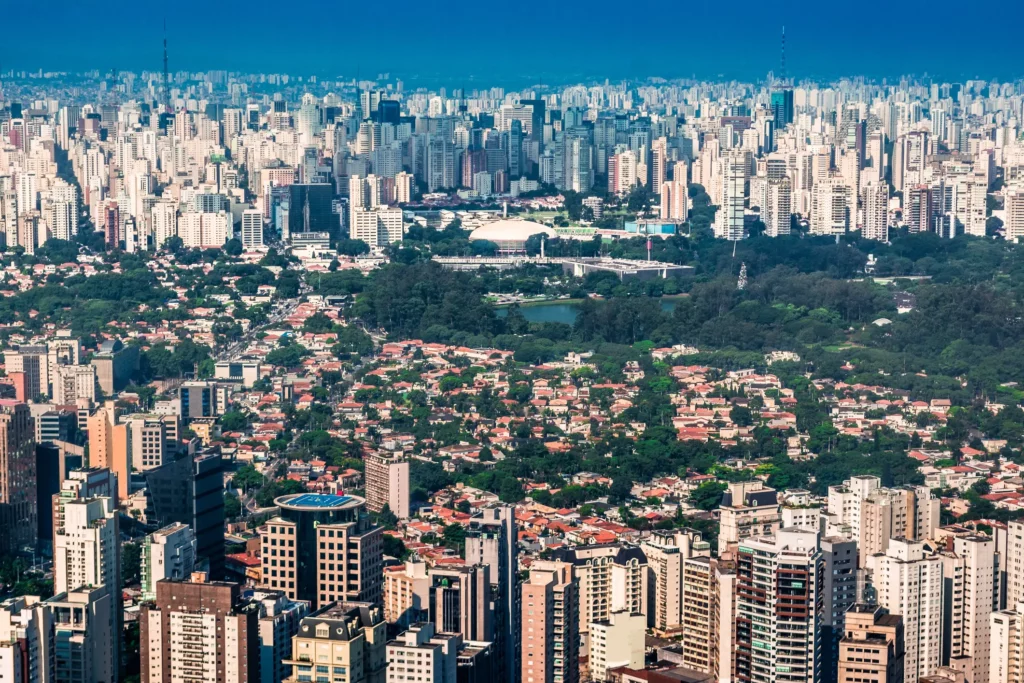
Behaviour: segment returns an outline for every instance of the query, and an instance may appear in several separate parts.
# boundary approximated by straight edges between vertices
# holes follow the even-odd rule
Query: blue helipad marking
[[[349,501],[352,497],[323,494],[303,494],[298,497],[288,501],[288,505],[319,508],[330,508],[342,506]]]

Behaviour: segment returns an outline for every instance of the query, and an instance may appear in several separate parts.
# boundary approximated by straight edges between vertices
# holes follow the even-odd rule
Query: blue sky
[[[332,2],[207,1],[181,0],[171,3],[77,0],[50,0],[43,2],[9,2],[3,13],[6,30],[0,48],[0,67],[26,69],[160,69],[161,24],[167,16],[171,69],[225,69],[352,77],[387,72],[410,81],[451,82],[452,86],[548,83],[608,78],[679,77],[755,79],[778,67],[780,26],[786,25],[788,72],[797,79],[863,75],[877,79],[909,74],[952,80],[1024,77],[1017,37],[1004,29],[1024,23],[1024,2],[966,5],[948,0],[850,3],[795,1],[672,2],[644,0],[637,2],[508,2],[452,0],[441,3],[419,0]]]

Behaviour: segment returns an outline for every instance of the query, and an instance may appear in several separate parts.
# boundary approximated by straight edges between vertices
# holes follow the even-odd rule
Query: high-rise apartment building
[[[1006,556],[1004,560],[1004,570],[1006,574],[1006,587],[1005,604],[1008,609],[1012,609],[1020,602],[1024,602],[1024,520],[1014,520],[1007,523],[1006,538]]]
[[[688,164],[684,162],[676,162],[672,167],[672,178],[663,182],[660,187],[661,194],[660,213],[661,218],[670,220],[685,221],[688,217],[689,200],[688,175]]]
[[[55,377],[59,368],[63,366],[75,366],[81,362],[81,341],[71,335],[70,331],[59,331],[57,338],[47,341],[48,371],[51,378]]]
[[[255,683],[259,680],[258,620],[260,612],[259,602],[241,599],[238,584],[207,581],[204,574],[195,574],[190,581],[163,580],[156,583],[156,601],[143,604],[139,615],[140,637],[141,679],[149,683],[175,683],[179,681],[223,681],[227,683]]]
[[[920,183],[923,179],[922,175],[927,164],[929,151],[929,133],[922,131],[911,131],[895,140],[893,153],[892,172],[892,178],[895,191],[904,192],[906,187]]]
[[[736,678],[754,683],[786,681],[820,681],[823,598],[822,591],[823,562],[816,532],[799,529],[781,529],[775,535],[742,540],[737,552]]]
[[[241,231],[241,241],[244,249],[249,250],[261,249],[264,245],[263,228],[263,213],[258,209],[247,209],[242,212]]]
[[[926,487],[894,489],[881,488],[873,491],[860,503],[860,535],[858,541],[862,564],[866,564],[868,557],[885,552],[891,539],[899,537],[914,540],[925,540],[930,538],[939,521],[940,501],[934,498]]]
[[[624,150],[620,153],[612,156],[608,160],[608,172],[609,194],[628,195],[638,183],[637,172],[637,162],[635,153],[630,150]]]
[[[699,533],[689,528],[670,531],[655,530],[643,543],[642,550],[647,559],[648,575],[647,595],[649,603],[647,609],[648,625],[656,630],[664,632],[679,629],[683,622],[684,563],[690,557],[710,556],[710,544],[703,540]]]
[[[988,185],[988,179],[982,174],[975,173],[957,183],[955,191],[958,198],[958,213],[961,218],[965,234],[984,238],[986,233]]]
[[[1024,683],[1024,603],[1019,602],[1012,608],[993,613],[990,618],[991,634],[990,657],[989,662],[990,682]]]
[[[861,576],[859,569],[857,543],[845,537],[839,536],[827,536],[821,539],[821,547],[824,566],[822,589],[823,601],[822,626],[823,632],[822,663],[822,674],[825,679],[835,678],[839,654],[839,644],[845,633],[844,619],[847,612],[857,601],[859,583]]]
[[[261,683],[281,683],[292,670],[283,663],[290,657],[292,649],[292,639],[298,632],[301,620],[310,613],[308,602],[290,600],[280,592],[254,591],[252,599],[260,604],[260,613],[258,625],[259,668]]]
[[[529,578],[522,586],[521,616],[522,634],[522,683],[575,683],[579,682],[578,586],[573,567],[570,563],[537,560],[531,565]]]
[[[32,401],[40,396],[50,397],[50,367],[47,347],[43,345],[20,345],[16,351],[9,351],[4,353],[5,368],[8,375],[14,379],[16,394],[19,401]]]
[[[196,554],[196,546],[195,535],[191,527],[180,523],[173,523],[148,535],[143,542],[141,557],[141,572],[142,600],[155,600],[157,582],[164,580],[185,580],[191,576],[195,568]]]
[[[36,447],[37,465],[37,538],[47,552],[52,550],[54,513],[53,500],[60,492],[64,481],[83,470],[85,449],[63,441],[39,442]],[[48,411],[41,416],[48,419],[55,414]],[[71,413],[61,412],[61,417],[70,417]],[[46,429],[44,433],[49,434],[51,426],[45,425]],[[66,426],[66,422],[62,418],[61,423]]]
[[[96,408],[95,412],[89,415],[86,422],[89,442],[89,460],[91,466],[108,469],[116,477],[118,489],[117,496],[119,500],[127,500],[130,483],[130,469],[126,447],[115,448],[114,429],[121,410],[115,406],[113,401],[107,401],[104,405]]]
[[[123,445],[127,453],[126,458],[133,471],[142,472],[158,468],[173,461],[179,447],[179,419],[177,415],[133,414],[123,418],[120,424],[115,425],[113,429],[114,449],[119,449]]]
[[[860,475],[849,478],[840,485],[830,486],[828,490],[828,502],[829,524],[830,533],[856,539],[860,538],[860,525],[861,503],[873,491],[881,487],[881,480],[877,477],[870,475]]]
[[[370,174],[364,177],[357,175],[350,176],[348,185],[349,195],[349,205],[352,210],[359,209],[374,209],[387,204],[384,186],[384,177],[374,174]]]
[[[53,676],[52,664],[54,657],[52,641],[52,617],[38,596],[21,596],[9,598],[0,603],[0,680],[23,683],[49,680]]]
[[[650,147],[649,166],[648,177],[644,179],[644,183],[654,192],[658,192],[668,177],[668,161],[669,155],[667,138],[661,137],[651,142]]]
[[[386,645],[386,653],[388,665],[387,678],[388,682],[399,683],[405,681],[430,681],[436,683],[457,683],[458,656],[462,641],[461,637],[454,633],[437,632],[432,623],[420,623],[410,627],[397,638]]]
[[[54,531],[54,585],[56,594],[72,595],[81,588],[89,593],[87,604],[109,602],[109,607],[97,613],[93,620],[99,630],[98,618],[108,619],[102,628],[112,635],[101,644],[110,650],[101,656],[111,662],[115,678],[119,667],[121,639],[112,634],[120,634],[122,612],[121,587],[121,543],[118,520],[118,512],[113,499],[106,497],[81,499],[66,499],[61,502],[61,518]]]
[[[905,638],[905,682],[914,683],[935,671],[941,664],[943,625],[943,562],[940,556],[926,553],[922,542],[892,539],[885,554],[873,557],[874,568],[873,581],[877,594],[878,605],[903,618]]]
[[[605,621],[592,622],[589,646],[586,650],[589,657],[590,679],[594,681],[605,681],[609,679],[609,670],[624,667],[638,670],[644,668],[646,619],[644,615],[623,610],[611,612]]]
[[[513,506],[504,505],[484,509],[470,520],[466,533],[466,564],[484,564],[488,566],[491,585],[490,608],[494,615],[495,638],[493,643],[494,669],[497,680],[512,683],[520,681],[520,647],[522,632],[520,628],[522,594],[518,575],[518,535]]]
[[[50,212],[49,216],[50,226],[54,238],[67,241],[72,241],[78,232],[78,223],[79,213],[78,192],[75,186],[58,177],[50,191]]]
[[[792,184],[788,177],[784,176],[777,179],[768,179],[766,186],[766,200],[765,205],[762,209],[762,220],[765,225],[765,234],[770,237],[784,236],[790,234],[791,228],[793,199]]]
[[[381,512],[386,505],[399,519],[409,518],[410,512],[409,465],[407,460],[392,458],[382,455],[369,455],[365,460],[366,504],[370,512]]]
[[[339,601],[380,603],[383,597],[382,584],[383,541],[381,529],[373,525],[366,510],[364,499],[354,496],[339,496],[323,494],[294,494],[276,499],[280,515],[269,520],[260,528],[261,544],[262,587],[281,591],[293,600],[305,600],[317,608]]]
[[[888,184],[883,181],[873,181],[866,184],[864,190],[864,223],[862,229],[862,235],[865,239],[869,239],[884,242],[888,242],[888,207],[889,193]]]
[[[106,587],[81,586],[66,592],[60,592],[43,603],[52,620],[53,680],[72,683],[92,683],[96,681],[115,683],[120,679],[120,640],[121,608],[120,589],[112,592]]]
[[[429,192],[435,192],[441,189],[452,188],[456,186],[457,153],[452,142],[446,139],[440,134],[431,134],[428,139],[426,145],[426,179]]]
[[[111,630],[114,606],[112,596],[103,588],[83,587],[66,593],[60,593],[45,601],[35,596],[15,597],[0,603],[0,680],[21,683],[57,681],[71,683],[93,683],[100,680],[115,683],[119,680],[119,662],[115,657],[117,650],[111,647],[118,632]]]
[[[395,199],[396,203],[401,204],[409,203],[412,199],[414,186],[413,178],[412,174],[402,171],[395,175]]]
[[[738,588],[735,562],[719,560],[716,569],[715,622],[719,626],[714,635],[717,647],[713,671],[717,679],[723,681],[733,681],[736,675],[737,611]]]
[[[27,404],[17,401],[0,399],[0,556],[20,552],[25,545],[34,545],[37,534],[38,519],[37,496],[37,476],[34,431],[30,410]]]
[[[661,194],[659,214],[661,218],[666,220],[685,221],[688,215],[688,189],[685,179],[681,181],[673,180],[662,183],[660,192]]]
[[[941,553],[943,564],[943,610],[945,627],[943,631],[943,662],[967,674],[967,681],[989,681],[989,666],[991,639],[991,616],[995,608],[995,543],[991,537],[979,535],[958,535],[948,540],[951,552]]]
[[[298,631],[292,640],[291,656],[283,662],[292,669],[291,675],[285,680],[289,683],[297,683],[316,680],[316,676],[344,676],[346,683],[384,683],[387,679],[387,624],[383,619],[379,605],[362,602],[340,602],[330,604],[301,619]]]
[[[852,208],[856,206],[856,199],[853,195],[850,187],[841,175],[829,175],[826,179],[816,182],[811,193],[810,233],[817,235],[843,235],[850,229]]]
[[[643,550],[634,546],[616,545],[603,545],[581,546],[564,549],[554,554],[555,559],[573,564],[579,585],[579,630],[583,651],[587,650],[591,624],[597,622],[607,622],[612,612],[626,611],[647,616],[649,607],[649,575],[648,562]]]
[[[718,562],[708,556],[694,556],[683,561],[682,628],[681,640],[683,665],[691,669],[707,673],[715,673],[718,653],[718,633],[721,628],[731,628],[731,621],[720,625],[717,620],[718,610]]]
[[[233,224],[231,215],[223,210],[216,212],[207,212],[189,211],[180,215],[177,225],[178,235],[185,247],[202,249],[211,248],[221,248],[233,235]]]
[[[57,365],[52,377],[53,401],[58,405],[75,405],[78,400],[86,400],[91,404],[96,398],[97,383],[96,378],[96,368],[91,365]]]
[[[151,211],[151,223],[154,249],[161,249],[170,238],[178,236],[178,213],[176,203],[169,201],[160,201],[153,204]]]
[[[897,683],[904,680],[904,631],[901,617],[888,614],[880,607],[859,603],[851,607],[844,619],[844,634],[840,642],[837,676],[834,680],[840,683]]]
[[[862,562],[866,563],[868,557],[885,552],[892,538],[910,538],[914,535],[910,531],[912,524],[910,520],[911,512],[906,490],[876,489],[861,502],[861,522],[859,544]]]
[[[859,475],[847,480],[841,485],[830,487],[828,495],[828,535],[843,536],[857,541],[860,557],[860,566],[867,567],[867,557],[885,552],[891,538],[901,537],[913,540],[929,539],[939,524],[939,502],[926,487],[908,487],[895,489],[881,488],[880,478],[870,475]]]
[[[766,486],[759,480],[731,483],[724,494],[720,505],[721,515],[719,541],[720,547],[734,545],[747,538],[772,534],[779,528],[780,508],[776,490]]]
[[[403,211],[396,207],[390,208],[378,207],[376,208],[353,208],[351,212],[350,231],[351,238],[362,240],[372,247],[385,246],[400,241],[404,234]]]
[[[585,135],[573,133],[567,133],[564,142],[563,185],[560,189],[583,193],[589,191],[593,185],[594,178],[593,159],[593,148]]]
[[[1004,233],[1006,239],[1018,242],[1024,237],[1024,187],[1010,187],[1004,193],[1004,202],[1005,210]]]
[[[937,212],[934,204],[933,195],[928,185],[917,184],[904,190],[905,197],[904,201],[903,218],[908,230],[914,233],[931,231],[933,219]]]
[[[61,483],[59,491],[52,495],[51,502],[52,533],[63,533],[65,514],[64,506],[67,502],[107,497],[113,501],[113,507],[117,508],[118,494],[116,476],[106,468],[91,467],[75,469],[68,473]],[[52,537],[51,542],[56,539]]]
[[[732,241],[741,240],[745,235],[745,207],[750,171],[750,152],[741,150],[731,150],[721,159],[723,186],[722,205],[715,217],[715,237]]]
[[[427,619],[430,602],[430,589],[431,579],[428,575],[427,565],[422,562],[408,561],[402,565],[385,567],[383,579],[384,609],[384,617],[386,621],[407,627],[414,623]],[[491,615],[489,598],[487,602],[487,614]],[[489,584],[487,590],[487,597],[491,596]]]
[[[55,529],[54,558],[54,572],[55,592],[64,593],[83,586],[106,587],[120,594],[120,542],[116,509],[111,498],[101,497],[87,499],[69,499],[62,503],[62,519]]]

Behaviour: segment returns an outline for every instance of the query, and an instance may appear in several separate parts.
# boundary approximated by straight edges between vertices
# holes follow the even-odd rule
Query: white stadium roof
[[[557,233],[545,225],[532,221],[503,219],[482,226],[474,230],[469,236],[469,240],[487,240],[495,242],[511,242],[518,241],[525,242],[530,236],[541,233],[549,237],[557,237]]]

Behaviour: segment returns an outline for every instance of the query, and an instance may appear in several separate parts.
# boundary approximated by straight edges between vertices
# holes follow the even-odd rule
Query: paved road
[[[250,343],[260,331],[271,328],[292,315],[300,303],[299,299],[293,299],[282,303],[269,318],[267,323],[252,330],[244,337],[233,344],[217,355],[217,360],[227,360],[244,351]],[[272,473],[276,471],[278,467],[291,461],[297,449],[293,440],[282,454],[271,457],[265,464],[263,472]],[[341,397],[340,385],[350,383],[354,377],[353,369],[350,367],[342,372],[342,383],[331,388],[330,403],[337,402]],[[246,493],[242,500],[243,506],[247,516],[255,514],[260,510],[254,497],[262,488]],[[383,339],[383,335],[364,329],[374,340],[378,345]],[[264,485],[272,481],[268,478]]]
[[[258,334],[263,331],[274,327],[292,315],[300,304],[299,299],[290,299],[275,306],[268,318],[268,322],[253,328],[241,338],[231,344],[215,355],[215,360],[219,361],[230,360],[246,350],[249,344],[253,342]]]

